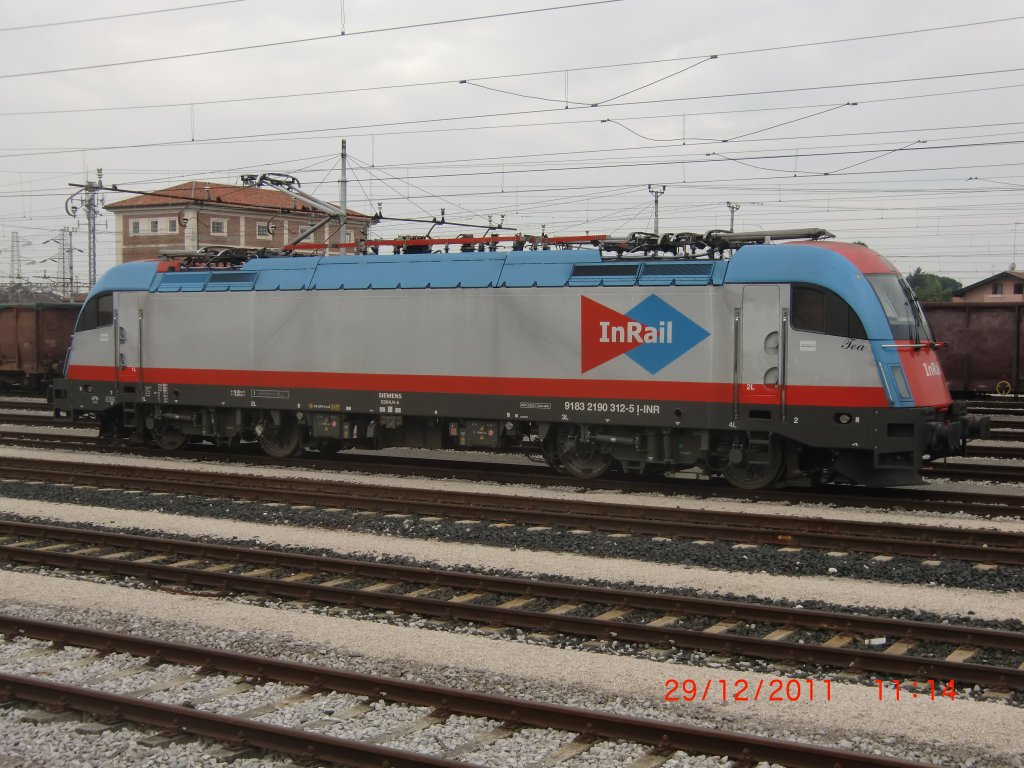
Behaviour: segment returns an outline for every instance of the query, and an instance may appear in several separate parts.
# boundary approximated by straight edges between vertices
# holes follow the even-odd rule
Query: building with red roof
[[[179,250],[194,251],[207,247],[281,248],[312,225],[324,219],[324,214],[276,189],[231,185],[200,181],[189,181],[175,186],[135,196],[106,205],[105,209],[115,214],[117,263],[159,258],[163,252]],[[302,242],[356,242],[367,239],[371,217],[348,209],[345,236],[339,236],[337,222],[331,222]]]

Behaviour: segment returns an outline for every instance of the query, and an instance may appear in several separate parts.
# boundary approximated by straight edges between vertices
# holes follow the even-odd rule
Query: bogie
[[[190,442],[190,437],[175,426],[166,422],[160,422],[150,430],[150,436],[153,442],[157,447],[167,451],[176,451],[185,447]]]
[[[728,455],[729,461],[723,471],[723,476],[732,486],[745,490],[760,490],[776,484],[781,478],[785,469],[785,455],[781,442],[770,435],[748,435],[734,441]]]
[[[294,414],[289,412],[271,411],[256,426],[257,439],[262,450],[268,455],[275,458],[287,458],[300,455],[304,449],[304,437],[303,430]]]

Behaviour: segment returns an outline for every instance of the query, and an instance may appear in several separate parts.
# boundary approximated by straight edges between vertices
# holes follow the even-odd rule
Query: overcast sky
[[[9,276],[11,233],[18,233],[26,273],[54,275],[54,262],[27,264],[56,255],[50,237],[76,222],[63,211],[68,194],[102,167],[104,183],[148,191],[194,179],[238,184],[240,173],[275,171],[297,175],[307,191],[337,202],[341,138],[348,138],[348,207],[408,219],[441,215],[454,222],[485,224],[490,216],[526,233],[624,235],[654,228],[652,184],[666,187],[660,199],[660,232],[727,228],[733,202],[736,230],[822,225],[846,241],[863,241],[890,257],[905,273],[919,267],[969,283],[1024,261],[1024,5],[1013,0],[875,2],[622,0],[586,3],[581,0],[235,0],[229,3],[186,0],[0,2],[0,275]],[[105,215],[100,223],[99,270],[113,265],[113,216]],[[426,225],[386,222],[373,235],[421,234]],[[455,236],[467,228],[435,228],[434,235]],[[84,217],[74,243],[85,248]]]

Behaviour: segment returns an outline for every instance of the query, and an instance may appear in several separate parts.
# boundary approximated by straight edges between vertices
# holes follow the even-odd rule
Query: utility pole
[[[62,229],[61,246],[62,251],[61,266],[62,281],[66,286],[66,290],[62,292],[66,299],[70,300],[73,296],[75,287],[74,282],[73,255],[72,237],[73,232],[70,228],[66,227]]]
[[[1024,224],[1024,221],[1014,221],[1014,260],[1011,262],[1010,267],[1011,271],[1017,268],[1017,224]]]
[[[86,287],[87,291],[96,281],[97,261],[96,234],[99,211],[103,201],[100,191],[102,187],[102,169],[97,169],[97,182],[89,181],[77,192],[71,195],[65,202],[65,209],[68,215],[77,218],[77,213],[80,208],[84,209],[87,222],[88,281]]]
[[[54,243],[58,245],[58,262],[60,266],[59,291],[64,300],[70,300],[74,294],[73,246],[72,241],[73,230],[68,227],[63,227],[55,238],[47,239],[44,243]]]
[[[730,211],[730,221],[729,232],[734,232],[734,219],[736,211],[742,206],[738,203],[726,202],[726,204]]]
[[[17,232],[10,232],[10,278],[12,283],[18,283],[22,282],[22,239],[17,237]]]
[[[96,237],[97,221],[99,213],[98,207],[103,202],[98,196],[98,191],[102,186],[102,169],[97,169],[97,180],[95,184],[90,183],[87,188],[88,197],[86,206],[87,224],[87,230],[88,280],[86,288],[90,289],[95,284],[97,276],[97,258]]]
[[[666,192],[666,185],[648,185],[648,192],[654,196],[654,232],[655,236],[659,236],[659,197]]]
[[[340,210],[339,221],[339,233],[338,231],[339,242],[347,242],[346,232],[347,224],[347,140],[342,138],[341,145],[339,189]]]

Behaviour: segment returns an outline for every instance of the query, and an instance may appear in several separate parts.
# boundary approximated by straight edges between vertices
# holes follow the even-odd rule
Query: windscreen
[[[882,306],[895,339],[912,339],[916,342],[932,340],[931,333],[917,300],[909,286],[900,275],[890,273],[866,275]]]

